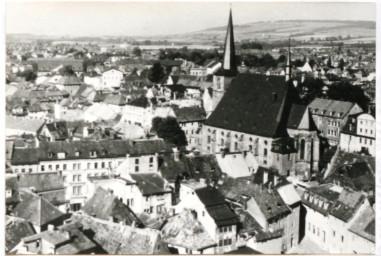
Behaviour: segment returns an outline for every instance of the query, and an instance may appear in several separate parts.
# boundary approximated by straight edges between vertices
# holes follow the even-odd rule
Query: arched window
[[[267,157],[267,148],[265,148],[264,151],[264,156]]]
[[[303,138],[300,143],[300,159],[303,160],[304,160],[305,152],[305,141]]]

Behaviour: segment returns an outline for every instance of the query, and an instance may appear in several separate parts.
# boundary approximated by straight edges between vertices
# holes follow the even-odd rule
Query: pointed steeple
[[[291,45],[290,41],[290,37],[289,39],[288,54],[286,68],[285,80],[287,81],[290,80],[291,76],[291,56],[290,43]]]
[[[235,75],[237,71],[236,62],[235,50],[234,39],[233,25],[232,18],[232,12],[230,8],[230,11],[229,19],[226,36],[225,40],[224,55],[223,63],[222,67],[223,71],[228,74]]]

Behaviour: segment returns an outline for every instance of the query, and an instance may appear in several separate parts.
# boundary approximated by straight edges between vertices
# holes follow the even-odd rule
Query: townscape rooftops
[[[324,181],[324,183],[334,183],[339,181],[342,186],[346,186],[353,189],[357,191],[375,191],[375,175],[369,164],[365,162],[355,162],[357,163],[347,164],[340,166],[329,175]]]
[[[139,174],[130,174],[131,177],[136,183],[143,196],[154,195],[169,193],[173,190],[166,186],[165,180],[158,174],[154,173],[141,173]]]
[[[241,74],[233,80],[220,102],[214,111],[206,121],[204,125],[235,131],[267,137],[280,137],[287,134],[286,128],[288,115],[290,111],[291,104],[299,102],[299,97],[294,87],[289,83],[284,81],[284,77],[279,76],[251,75]]]
[[[47,191],[64,189],[64,185],[63,178],[60,174],[56,173],[33,173],[29,174],[23,174],[19,175],[19,187],[24,188],[28,188],[33,187],[37,193],[39,192],[43,192]]]
[[[172,106],[173,109],[175,113],[178,123],[195,122],[203,122],[206,118],[206,114],[204,109],[197,106],[187,107],[180,108],[175,106]]]
[[[371,207],[367,207],[361,214],[357,214],[355,218],[354,218],[350,227],[349,228],[350,231],[374,243],[375,241],[375,213]]]
[[[113,223],[106,221],[99,220],[89,217],[82,216],[78,214],[74,214],[72,218],[73,221],[83,224],[83,230],[90,230],[95,233],[93,240],[98,244],[109,254],[151,254],[155,253],[159,238],[159,232],[155,230],[146,228],[142,229],[131,227],[126,225],[122,225],[118,223]]]
[[[30,236],[35,234],[35,232],[31,224],[24,220],[14,218],[14,220],[11,220],[9,224],[6,227],[5,243],[5,247],[6,251],[7,252],[11,251],[24,237]]]
[[[80,230],[81,226],[76,223],[71,223],[59,227],[57,230],[49,231],[45,231],[41,233],[30,236],[23,239],[24,243],[27,244],[30,242],[41,239],[47,241],[55,246],[55,252],[58,254],[75,254],[88,252],[98,246],[92,241]]]
[[[216,188],[212,187],[206,187],[204,188],[196,189],[195,191],[197,195],[201,201],[205,206],[206,207],[210,207],[219,205],[226,204],[225,198]]]
[[[352,164],[358,162],[364,162],[368,164],[373,172],[374,173],[376,169],[375,164],[375,157],[360,154],[347,152],[343,151],[340,150],[337,155],[337,156],[332,163],[331,168],[331,170],[335,170],[341,166],[348,164]]]
[[[98,187],[95,192],[93,196],[86,202],[82,209],[82,211],[93,217],[105,220],[108,220],[111,216],[117,222],[122,222],[128,225],[132,225],[134,223],[139,224],[140,221],[131,209],[126,205],[122,202],[114,195],[109,191],[106,190],[101,187]]]
[[[44,120],[36,119],[25,119],[21,118],[13,117],[7,115],[5,120],[6,128],[6,129],[23,130],[27,132],[31,132],[36,133],[40,130],[45,123],[45,121]]]
[[[363,202],[367,198],[359,192],[354,191],[334,185],[330,184],[324,184],[316,187],[308,188],[304,193],[302,197],[302,202],[309,207],[325,215],[329,214],[347,223],[354,215],[357,211],[359,207]]]
[[[14,216],[24,219],[32,224],[37,226],[41,226],[49,223],[58,219],[62,218],[66,215],[57,208],[42,197],[32,194],[28,192],[20,191],[21,198],[21,202],[14,208],[13,212]]]
[[[340,118],[344,118],[349,112],[355,104],[355,103],[351,102],[319,98],[315,98],[308,106],[311,111],[312,114],[317,115],[328,116],[332,116]]]
[[[128,153],[132,156],[143,155],[148,155],[168,151],[169,149],[161,139],[156,139],[154,140],[110,140],[88,141],[74,141],[68,142],[64,141],[48,142],[41,143],[39,148],[14,149],[13,157],[11,163],[15,165],[20,164],[37,163],[43,160],[47,161],[59,159],[57,154],[62,153],[64,154],[64,159],[87,159],[96,157],[98,158],[125,157]]]
[[[206,207],[206,209],[211,217],[213,218],[215,222],[218,227],[229,226],[234,225],[239,223],[239,221],[236,215],[229,207],[226,203],[224,204],[217,205]]]
[[[219,178],[221,174],[221,170],[217,161],[215,155],[206,155],[191,157],[184,156],[180,156],[179,161],[176,161],[172,155],[164,155],[159,157],[159,169],[162,175],[166,180],[170,181],[174,181],[178,177],[198,179],[202,178],[206,179],[207,178],[214,180]]]
[[[216,244],[202,225],[193,215],[190,210],[185,209],[184,211],[179,214],[172,217],[168,218],[167,222],[162,230],[163,237],[163,241],[169,244],[185,248],[192,250],[199,250],[215,246]]]

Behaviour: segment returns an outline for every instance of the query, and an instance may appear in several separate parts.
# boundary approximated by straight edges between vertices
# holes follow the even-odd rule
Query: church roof
[[[210,116],[205,123],[205,125],[235,131],[266,137],[279,137],[287,135],[286,127],[292,103],[296,103],[300,100],[290,81],[286,83],[284,77],[278,76],[269,76],[253,74],[241,74],[233,80],[214,112]]]

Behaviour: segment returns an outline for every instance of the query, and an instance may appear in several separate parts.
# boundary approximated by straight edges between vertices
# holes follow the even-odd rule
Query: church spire
[[[232,12],[230,8],[230,10],[229,20],[228,24],[226,36],[225,40],[224,55],[223,63],[222,67],[224,71],[227,71],[227,73],[235,74],[237,72],[236,61],[235,51],[234,38],[233,27],[232,16]]]
[[[286,81],[290,80],[291,76],[291,56],[290,43],[291,45],[290,40],[290,38],[289,37],[288,53],[286,68],[286,72],[285,76]]]

